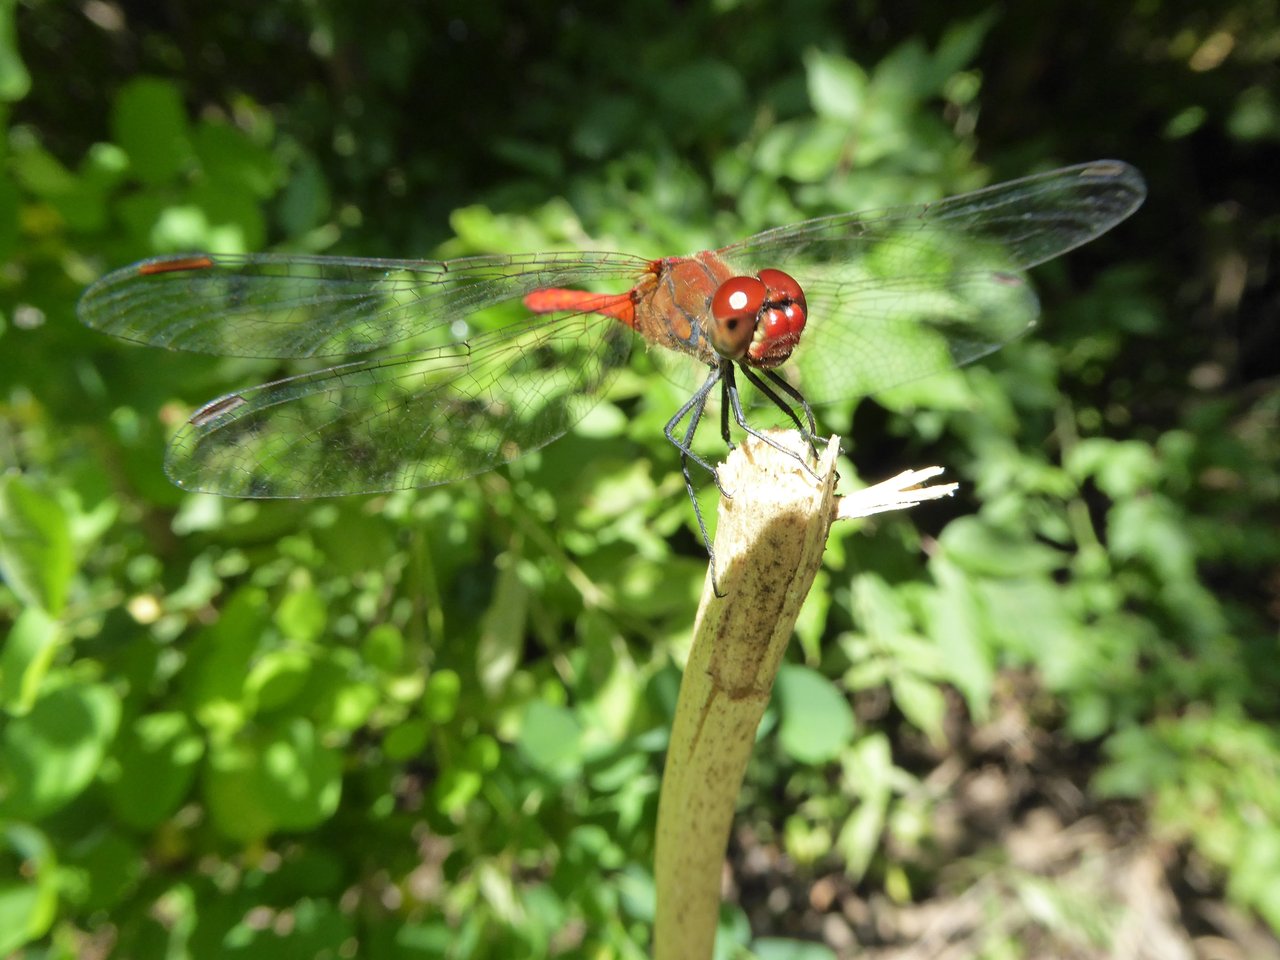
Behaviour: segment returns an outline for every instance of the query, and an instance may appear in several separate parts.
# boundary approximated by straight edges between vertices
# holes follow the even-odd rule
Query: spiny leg
[[[715,468],[691,450],[694,429],[701,418],[710,391],[721,378],[722,373],[719,367],[714,367],[706,380],[686,403],[682,405],[664,427],[664,436],[680,451],[682,465],[688,481],[687,459],[691,459],[711,474],[721,492],[725,493],[719,483]],[[686,416],[691,417],[691,423],[684,439],[676,439],[675,429]]]
[[[664,428],[665,435],[680,451],[681,470],[686,484],[686,488],[709,559],[712,575],[713,593],[720,598],[725,597],[718,586],[718,574],[715,554],[711,538],[706,526],[689,470],[689,460],[692,459],[711,472],[714,481],[722,496],[729,498],[730,494],[722,487],[717,471],[691,451],[691,446],[698,426],[703,415],[708,394],[720,378],[720,369],[714,368],[706,381],[693,397],[680,409]],[[674,429],[686,415],[690,419],[682,440],[675,439]]]
[[[810,446],[816,459],[819,455],[816,437],[817,430],[816,423],[811,407],[801,392],[773,370],[763,370],[763,376],[787,395],[803,412],[808,425],[807,429],[797,414],[793,405],[786,402],[754,371],[746,367],[742,367],[742,371],[749,381],[779,408],[784,411],[795,424]]]
[[[716,597],[722,598],[726,595],[721,592],[718,583],[718,571],[713,543],[705,522],[689,471],[687,456],[682,451],[681,466],[686,485],[686,489],[692,505],[701,536],[708,554],[712,578],[713,591]],[[696,429],[705,409],[705,396],[703,402],[693,409],[687,431],[684,439],[686,448],[691,445]],[[720,484],[718,472],[713,472],[713,478],[723,497],[731,497]]]
[[[736,423],[747,433],[755,438],[796,459],[810,473],[817,477],[816,473],[803,457],[771,437],[755,429],[748,424],[744,415],[738,390],[733,374],[733,367],[728,367],[725,372],[722,386],[723,402],[732,408]],[[776,395],[772,397],[780,407],[788,412],[803,434],[804,428],[796,414],[792,411]],[[745,367],[740,367],[751,383],[763,385],[749,373]],[[765,388],[766,395],[771,395],[772,391]],[[813,440],[809,439],[810,446]]]
[[[749,368],[744,366],[741,370],[744,376],[777,407],[788,416],[802,434],[808,434],[804,424],[792,406],[785,401],[766,383]]]
[[[726,445],[730,451],[735,447],[731,437],[729,423],[729,403],[721,402],[720,407],[721,435]],[[733,373],[732,364],[721,359],[719,367],[723,375],[727,377],[726,384],[732,381]]]
[[[764,376],[794,400],[802,409],[809,427],[808,431],[809,437],[816,437],[817,431],[816,421],[810,405],[801,391],[774,370],[764,370]]]

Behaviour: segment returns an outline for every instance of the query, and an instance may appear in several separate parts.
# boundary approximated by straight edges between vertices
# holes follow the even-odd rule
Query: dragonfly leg
[[[694,433],[704,411],[707,398],[711,390],[720,379],[722,374],[719,368],[713,368],[707,379],[691,398],[681,406],[664,427],[664,436],[681,452],[681,461],[687,475],[687,460],[692,460],[712,475],[721,493],[725,493],[716,474],[716,469],[701,457],[692,451],[691,446]],[[686,417],[690,417],[690,423],[683,438],[677,438],[674,431]]]
[[[664,427],[664,432],[670,442],[680,450],[680,463],[687,491],[711,565],[713,593],[721,599],[726,595],[719,588],[715,554],[710,535],[707,529],[689,469],[689,460],[693,460],[710,472],[722,496],[731,497],[721,484],[717,471],[691,451],[691,445],[704,412],[708,394],[720,378],[720,371],[715,367],[703,385]],[[675,428],[687,416],[689,421],[682,438],[676,439]]]
[[[812,467],[798,454],[769,436],[758,431],[749,425],[743,412],[738,389],[730,367],[724,377],[723,390],[725,405],[732,408],[736,423],[748,434],[784,453],[798,460],[805,469],[817,479],[817,474]],[[784,410],[796,425],[810,446],[814,448],[813,433],[807,430],[794,410],[748,368],[739,366],[745,377],[774,402],[780,409]],[[813,419],[806,402],[803,407],[812,425]],[[787,385],[788,394],[794,389]],[[812,427],[816,431],[816,423]]]
[[[754,372],[744,368],[743,372],[747,375],[749,380],[776,405],[785,411],[808,441],[816,459],[819,456],[816,421],[808,401],[798,389],[773,370],[763,370],[763,377],[788,396],[802,411],[807,422],[807,428],[797,416],[793,405],[784,401],[771,390]]]
[[[764,376],[794,400],[801,408],[808,424],[808,432],[811,437],[816,436],[817,430],[816,421],[810,405],[800,390],[778,374],[775,370],[764,370]]]
[[[719,588],[715,554],[711,538],[706,526],[689,471],[688,456],[682,449],[681,458],[681,467],[687,491],[704,544],[708,554],[712,577],[713,592],[720,599],[726,595]],[[690,446],[705,408],[705,396],[704,401],[692,410],[688,427],[683,439],[685,450]],[[722,496],[727,498],[731,495],[721,485],[718,472],[713,472],[713,478]]]
[[[721,431],[722,437],[727,447],[730,451],[734,448],[734,444],[731,438],[729,423],[729,404],[721,402],[720,407]],[[727,378],[725,384],[732,382],[733,370],[731,365],[727,363],[722,363],[722,368]]]

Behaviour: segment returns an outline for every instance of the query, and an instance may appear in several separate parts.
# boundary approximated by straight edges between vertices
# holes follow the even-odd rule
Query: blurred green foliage
[[[843,871],[862,894],[924,900],[942,883],[931,817],[947,796],[928,775],[949,755],[966,763],[956,725],[998,721],[1017,677],[1032,679],[1023,721],[1076,748],[1089,803],[1127,797],[1143,805],[1152,833],[1202,861],[1231,898],[1280,931],[1278,563],[1276,204],[1280,112],[1269,73],[1280,22],[1265,5],[937,6],[737,0],[589,5],[68,4],[0,2],[0,117],[6,132],[0,192],[0,695],[0,953],[45,956],[643,957],[653,910],[651,835],[666,731],[705,564],[662,424],[683,398],[645,364],[567,438],[496,473],[430,491],[313,502],[237,502],[182,494],[160,470],[164,438],[198,402],[278,373],[270,362],[159,354],[105,341],[75,323],[75,297],[101,271],[158,251],[278,249],[421,257],[584,247],[660,255],[689,252],[808,216],[931,199],[1050,166],[1114,154],[1148,173],[1152,198],[1120,231],[1040,271],[1042,331],[980,365],[826,410],[826,425],[844,434],[849,482],[939,461],[966,485],[956,504],[837,532],[749,772],[743,820],[803,869]],[[827,948],[765,936],[727,908],[719,946],[750,945],[758,957],[829,956]],[[1016,931],[992,930],[983,956],[1020,956]]]

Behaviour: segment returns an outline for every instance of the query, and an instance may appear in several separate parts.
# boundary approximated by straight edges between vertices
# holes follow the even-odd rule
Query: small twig
[[[678,699],[659,804],[655,865],[657,904],[654,938],[654,960],[705,960],[712,956],[719,909],[721,872],[738,793],[758,727],[799,612],[819,567],[832,521],[906,507],[953,493],[955,484],[925,488],[918,485],[941,472],[937,467],[909,472],[840,500],[835,497],[837,442],[832,437],[812,473],[796,457],[752,439],[732,451],[719,476],[724,489],[733,495],[721,499],[715,542],[720,598],[709,570],[694,628],[694,640]],[[790,431],[773,437],[805,457],[809,449],[800,434]]]

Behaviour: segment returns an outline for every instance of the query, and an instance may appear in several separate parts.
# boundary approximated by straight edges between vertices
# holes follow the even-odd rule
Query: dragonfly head
[[[764,269],[754,277],[739,276],[729,278],[720,285],[712,298],[709,340],[718,354],[727,359],[751,361],[756,366],[771,368],[786,360],[798,342],[807,318],[807,308],[804,294],[798,283],[789,275],[779,270]]]

